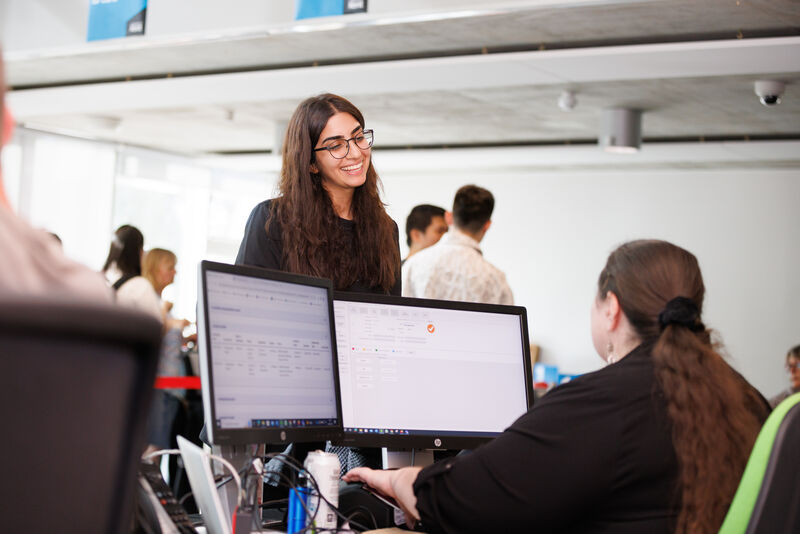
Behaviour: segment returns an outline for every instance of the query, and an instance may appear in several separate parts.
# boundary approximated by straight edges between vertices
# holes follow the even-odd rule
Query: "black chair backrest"
[[[160,323],[151,317],[115,306],[60,301],[0,298],[0,460],[3,464],[0,477],[0,532],[86,532],[115,534],[129,531],[138,461],[145,445],[145,425],[155,377],[161,333]]]
[[[785,415],[778,429],[759,493],[746,532],[750,534],[795,534],[800,532],[800,403],[794,405]]]

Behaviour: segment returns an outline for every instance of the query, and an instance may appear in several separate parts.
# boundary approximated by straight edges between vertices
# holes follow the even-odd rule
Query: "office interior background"
[[[800,339],[800,4],[795,0],[496,0],[369,0],[366,13],[295,21],[295,1],[149,0],[145,36],[86,42],[90,0],[0,0],[0,38],[4,51],[10,106],[19,126],[3,154],[4,176],[12,204],[34,224],[60,234],[67,255],[100,270],[114,229],[127,222],[143,230],[146,248],[165,247],[178,253],[178,280],[165,293],[178,315],[194,319],[197,262],[204,258],[233,263],[248,213],[256,203],[275,194],[282,131],[296,104],[309,95],[331,91],[353,100],[375,132],[374,163],[383,182],[386,209],[402,230],[409,210],[421,202],[450,207],[456,188],[470,182],[489,188],[497,198],[493,224],[482,244],[485,257],[506,272],[517,304],[527,307],[532,341],[541,346],[541,360],[569,373],[584,373],[604,365],[592,347],[588,322],[598,274],[613,247],[632,238],[663,238],[691,250],[700,261],[707,287],[705,319],[722,337],[733,365],[768,397],[789,386],[783,357]],[[605,109],[642,110],[642,145],[635,154],[608,153],[599,146]],[[781,104],[763,106],[753,89],[756,80],[785,81]]]

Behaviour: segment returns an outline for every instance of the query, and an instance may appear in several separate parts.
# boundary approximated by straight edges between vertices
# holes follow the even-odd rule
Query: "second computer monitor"
[[[528,410],[533,400],[526,313],[523,307],[440,301],[336,292],[334,296],[334,308],[345,445],[443,449],[472,448],[495,437]]]

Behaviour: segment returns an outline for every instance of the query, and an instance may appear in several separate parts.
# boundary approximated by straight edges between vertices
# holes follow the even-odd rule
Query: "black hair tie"
[[[684,297],[676,297],[669,301],[662,312],[658,316],[658,320],[662,330],[671,324],[683,326],[694,332],[700,332],[705,330],[705,326],[699,320],[699,310],[696,304],[691,299]]]

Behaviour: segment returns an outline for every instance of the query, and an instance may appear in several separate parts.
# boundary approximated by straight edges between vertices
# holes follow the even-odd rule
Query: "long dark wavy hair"
[[[727,512],[767,410],[758,393],[727,365],[700,318],[705,288],[697,260],[690,252],[665,241],[641,240],[623,244],[611,254],[599,278],[599,296],[604,299],[609,290],[616,295],[623,311],[641,340],[653,344],[652,354],[657,382],[664,394],[680,471],[679,485],[681,504],[676,530],[677,534],[709,534],[717,532]],[[693,326],[670,324],[662,328],[657,318],[668,302],[677,297],[689,298],[700,312]]]
[[[280,196],[272,203],[270,220],[276,220],[282,225],[283,263],[287,271],[332,279],[337,289],[344,289],[358,282],[368,287],[379,288],[388,293],[395,284],[400,261],[399,252],[394,236],[394,223],[386,212],[379,193],[380,181],[370,157],[365,183],[355,189],[352,201],[354,239],[351,244],[340,227],[339,219],[329,196],[323,187],[321,174],[311,172],[311,165],[315,160],[314,148],[329,119],[338,112],[349,113],[364,127],[365,123],[362,113],[346,99],[332,94],[322,94],[303,101],[295,111],[289,122],[283,147],[282,166],[279,185]]]

